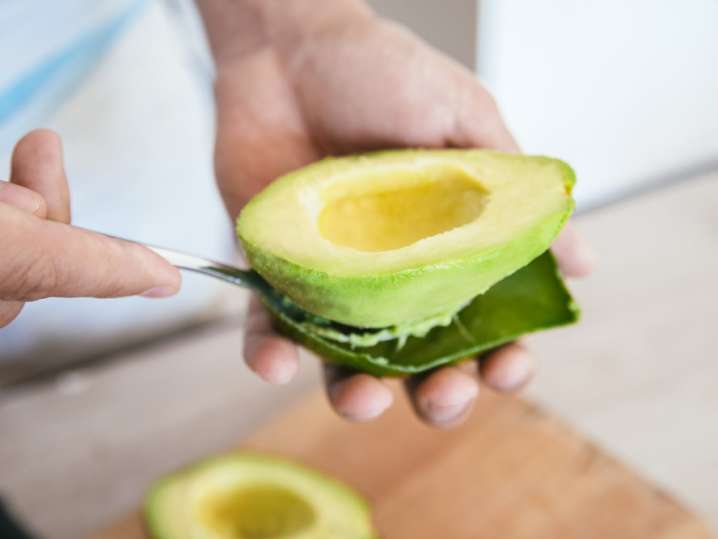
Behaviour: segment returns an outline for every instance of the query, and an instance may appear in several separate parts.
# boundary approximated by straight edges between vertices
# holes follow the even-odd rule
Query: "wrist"
[[[218,71],[225,65],[235,63],[248,55],[265,48],[273,48],[281,50],[291,50],[299,46],[301,42],[334,26],[353,24],[373,17],[373,12],[362,0],[196,0],[207,34]]]

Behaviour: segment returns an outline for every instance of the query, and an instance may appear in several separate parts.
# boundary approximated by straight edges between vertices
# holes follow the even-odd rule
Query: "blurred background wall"
[[[470,68],[476,66],[476,38],[479,4],[478,0],[450,0],[446,1],[424,0],[367,0],[370,5],[378,12],[387,17],[406,25],[432,44]]]
[[[711,0],[690,0],[679,4],[668,0],[577,2],[570,0],[458,0],[443,2],[404,0],[371,0],[372,5],[383,14],[402,21],[438,47],[475,70],[494,93],[507,120],[525,152],[559,156],[573,165],[579,176],[576,193],[580,209],[603,204],[652,185],[718,167],[718,32],[714,29],[718,16],[718,2]]]
[[[657,182],[675,180],[684,175],[694,175],[697,169],[718,168],[718,3],[714,0],[690,0],[678,3],[668,0],[604,0],[600,2],[577,2],[570,0],[480,0],[477,47],[478,71],[493,90],[524,151],[561,156],[575,167],[579,177],[576,193],[580,208],[600,204]]]

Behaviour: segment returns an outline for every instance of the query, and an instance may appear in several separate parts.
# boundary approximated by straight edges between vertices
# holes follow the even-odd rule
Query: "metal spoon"
[[[259,294],[266,306],[277,316],[283,315],[295,329],[303,333],[310,333],[317,337],[342,342],[352,339],[348,335],[354,335],[353,340],[361,341],[378,342],[386,340],[396,340],[397,336],[393,332],[382,329],[357,328],[334,322],[309,312],[303,309],[267,282],[263,277],[253,270],[247,270],[201,257],[162,247],[155,246],[142,242],[111,236],[110,237],[141,245],[149,249],[177,268],[209,276],[237,286],[250,289]]]
[[[280,294],[256,272],[252,270],[244,270],[237,267],[218,262],[197,256],[184,253],[171,249],[151,245],[135,241],[131,242],[142,245],[155,253],[177,268],[213,277],[237,286],[254,290],[264,297],[271,292],[273,296]]]
[[[280,313],[296,324],[305,324],[309,321],[320,324],[331,324],[331,322],[304,310],[271,285],[261,276],[253,270],[246,270],[230,265],[186,253],[133,240],[129,240],[108,234],[109,237],[141,245],[157,254],[172,265],[180,269],[212,277],[237,286],[252,290],[259,295],[267,307],[276,314]]]

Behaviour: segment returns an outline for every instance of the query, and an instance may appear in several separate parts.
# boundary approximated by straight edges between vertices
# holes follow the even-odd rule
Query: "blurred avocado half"
[[[152,486],[146,498],[145,515],[148,530],[152,539],[372,539],[377,537],[372,528],[369,509],[365,500],[349,487],[316,471],[286,460],[257,453],[240,452],[211,459],[161,479]]]

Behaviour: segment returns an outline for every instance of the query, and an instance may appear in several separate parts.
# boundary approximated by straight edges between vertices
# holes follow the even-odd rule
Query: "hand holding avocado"
[[[230,214],[235,217],[252,197],[279,176],[329,155],[356,153],[385,148],[416,147],[490,148],[510,152],[519,150],[501,118],[492,97],[469,72],[424,44],[404,29],[375,17],[358,1],[333,1],[320,26],[311,24],[317,10],[300,0],[275,11],[272,2],[266,2],[264,39],[250,47],[233,47],[232,31],[223,38],[221,30],[214,33],[211,9],[204,12],[218,66],[216,86],[218,126],[216,161],[219,186]],[[419,415],[430,424],[446,426],[460,422],[467,414],[478,391],[479,378],[497,390],[515,390],[529,379],[533,369],[530,354],[518,343],[506,345],[477,361],[469,361],[406,380],[407,391]],[[278,384],[289,381],[299,366],[299,349],[293,342],[274,333],[269,316],[258,301],[251,302],[245,342],[245,360],[264,379]],[[392,402],[392,394],[379,378],[327,365],[328,394],[339,414],[352,420],[363,421],[379,416]],[[552,248],[566,276],[582,276],[590,271],[590,253],[575,232],[567,227]],[[284,11],[291,11],[292,24],[287,24]]]

